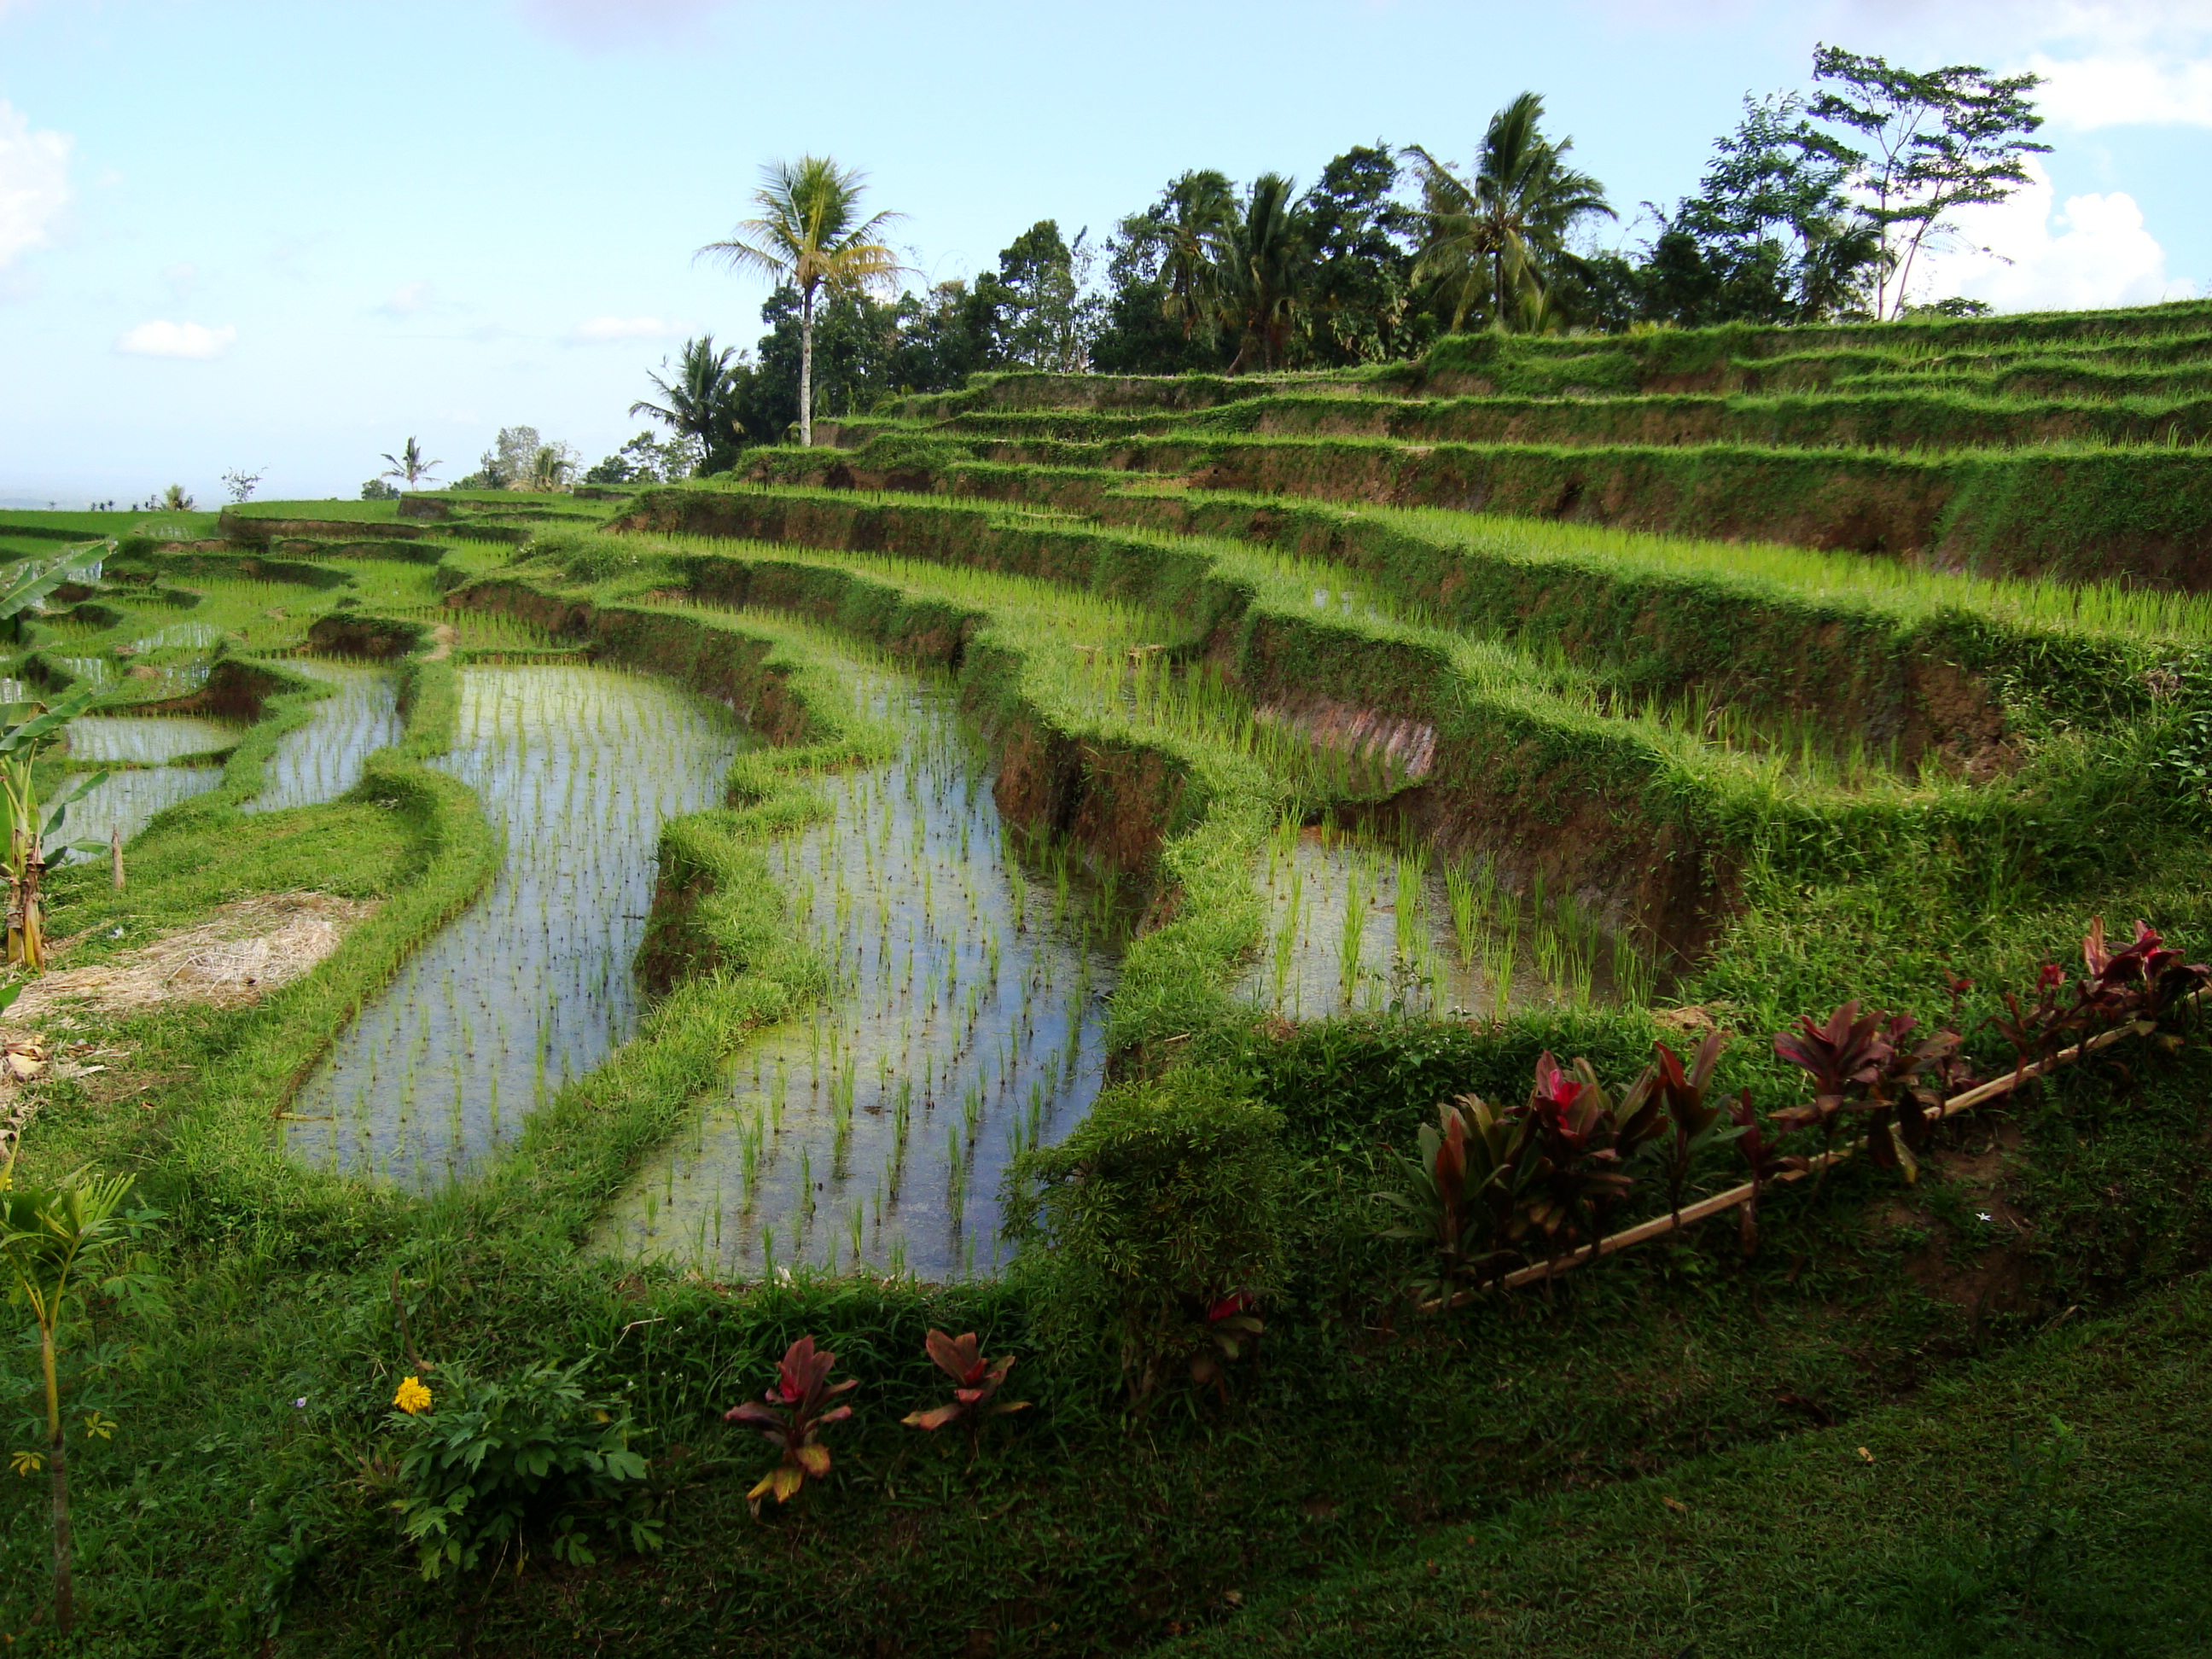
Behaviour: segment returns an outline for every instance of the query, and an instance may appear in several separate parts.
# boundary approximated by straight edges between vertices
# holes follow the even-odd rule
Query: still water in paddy
[[[1650,995],[1650,970],[1624,941],[1607,936],[1571,894],[1546,894],[1540,881],[1510,891],[1482,861],[1447,862],[1420,848],[1401,848],[1361,834],[1285,822],[1270,838],[1257,878],[1269,911],[1266,933],[1238,988],[1238,994],[1293,1020],[1399,1006],[1413,1012],[1500,1017],[1511,1011],[1643,1001]]]
[[[1097,896],[1061,865],[1040,871],[1015,856],[996,810],[987,761],[943,687],[857,667],[850,671],[863,704],[902,734],[894,762],[823,778],[833,814],[784,840],[769,854],[793,915],[836,971],[836,988],[813,1015],[764,1034],[736,1060],[726,1097],[710,1105],[617,1204],[600,1242],[612,1249],[676,1258],[713,1272],[750,1274],[800,1261],[948,1278],[989,1270],[1005,1256],[998,1235],[1000,1176],[1017,1149],[1064,1136],[1095,1097],[1103,1066],[1103,1001],[1113,972]]]
[[[456,742],[439,766],[473,787],[506,841],[505,861],[490,888],[406,963],[390,986],[365,1008],[293,1101],[289,1142],[301,1158],[422,1188],[444,1182],[515,1136],[526,1115],[571,1078],[598,1066],[633,1030],[639,1001],[630,970],[654,886],[658,833],[665,819],[716,805],[742,735],[727,713],[653,679],[596,668],[566,665],[463,669]]]
[[[88,763],[127,763],[130,769],[115,771],[66,810],[62,825],[46,838],[44,848],[49,858],[62,856],[64,848],[107,842],[117,831],[126,842],[159,811],[214,789],[222,779],[219,766],[174,767],[165,763],[178,757],[221,750],[237,744],[240,729],[196,716],[82,716],[67,727],[67,749],[74,761]],[[90,852],[70,852],[70,859],[93,856]]]
[[[242,810],[252,813],[320,804],[342,796],[359,781],[368,754],[399,741],[403,728],[397,706],[396,677],[389,667],[327,659],[293,659],[283,664],[292,672],[332,685],[333,694],[312,704],[309,723],[280,738],[264,766],[264,787]]]

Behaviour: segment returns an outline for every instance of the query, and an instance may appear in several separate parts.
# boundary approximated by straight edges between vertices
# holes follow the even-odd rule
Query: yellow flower
[[[432,1404],[432,1394],[416,1376],[409,1376],[400,1383],[392,1404],[398,1409],[411,1415],[427,1411]]]

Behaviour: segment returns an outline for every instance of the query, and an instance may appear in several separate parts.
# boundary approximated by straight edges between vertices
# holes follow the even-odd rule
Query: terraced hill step
[[[1399,804],[1442,846],[1478,849],[1591,896],[1601,913],[1694,955],[1723,918],[1733,860],[1756,823],[1825,823],[1825,830],[1792,830],[1783,839],[1826,851],[1882,846],[1906,823],[1988,821],[1965,839],[2004,841],[1996,823],[2026,810],[2037,786],[2025,776],[1995,792],[1938,783],[1900,789],[1867,778],[1849,791],[1797,781],[1755,755],[1714,747],[1659,711],[1564,695],[1557,670],[1478,641],[1401,623],[1359,603],[1358,578],[1340,568],[1321,579],[1351,594],[1352,609],[1316,607],[1312,574],[1297,562],[1227,544],[1085,530],[939,501],[887,502],[817,492],[669,489],[641,497],[628,528],[871,552],[1015,572],[1146,599],[1203,622],[1207,659],[1221,663],[1254,702],[1312,720],[1337,708],[1427,726],[1435,731],[1433,775]]]
[[[1408,445],[1380,439],[1199,435],[1088,442],[878,434],[848,461],[849,481],[873,478],[905,488],[959,456],[1051,470],[1110,469],[1200,488],[1558,519],[1694,537],[1771,541],[1915,558],[1978,574],[2134,580],[2197,591],[2212,587],[2212,464],[2193,450],[2142,447],[1960,452],[1933,458],[1889,452],[1771,448],[1738,444],[1661,446]],[[821,461],[801,452],[763,452],[751,464],[753,477],[815,476]]]
[[[1723,442],[1784,447],[1942,450],[2061,443],[2122,444],[2199,443],[2212,436],[2212,397],[2184,401],[2018,399],[1972,396],[1928,380],[1892,380],[1877,389],[1775,395],[1684,394],[1565,398],[1489,397],[1401,400],[1308,393],[1272,394],[1189,411],[976,410],[956,415],[934,426],[884,418],[856,418],[837,422],[824,438],[836,447],[860,447],[878,435],[933,432],[963,437],[1108,442],[1133,436],[1239,433],[1268,436],[1358,436],[1416,443],[1457,442],[1527,445],[1674,445]]]

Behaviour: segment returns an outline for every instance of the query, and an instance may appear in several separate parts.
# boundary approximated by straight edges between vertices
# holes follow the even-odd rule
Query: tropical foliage
[[[1543,103],[1536,94],[1525,92],[1491,119],[1469,177],[1415,146],[1411,151],[1422,190],[1426,230],[1418,274],[1438,283],[1455,331],[1475,316],[1498,332],[1543,331],[1557,315],[1550,302],[1556,272],[1577,267],[1568,240],[1586,220],[1613,215],[1598,180],[1568,164],[1571,140],[1547,138],[1540,131]]]
[[[769,165],[753,198],[757,215],[740,222],[731,237],[699,250],[720,258],[736,270],[760,274],[792,289],[798,296],[801,345],[799,400],[799,442],[811,446],[813,411],[813,337],[817,312],[824,299],[881,291],[893,286],[902,267],[882,236],[902,216],[885,210],[863,218],[860,207],[864,176],[825,157],[806,155],[796,161]]]

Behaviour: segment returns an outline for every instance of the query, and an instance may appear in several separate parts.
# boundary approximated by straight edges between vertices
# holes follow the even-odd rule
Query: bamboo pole
[[[1487,1286],[1458,1291],[1449,1298],[1422,1303],[1419,1310],[1425,1313],[1465,1306],[1490,1289],[1510,1290],[1553,1277],[1575,1267],[1665,1236],[1729,1209],[1753,1202],[1763,1185],[1797,1181],[1850,1158],[1856,1148],[1846,1146],[1813,1158],[1805,1170],[1784,1171],[1768,1182],[1748,1182],[1667,1214],[1609,1236],[1565,1255],[1514,1271]],[[2132,1036],[2147,1035],[2156,1029],[2154,1021],[2136,1021],[2122,1025],[2057,1053],[2047,1060],[2014,1068],[2014,1072],[1944,1101],[1938,1115],[1944,1119],[2012,1091],[2022,1084]]]
[[[125,873],[119,823],[111,827],[110,848],[112,888],[118,891],[124,890],[125,884]]]

